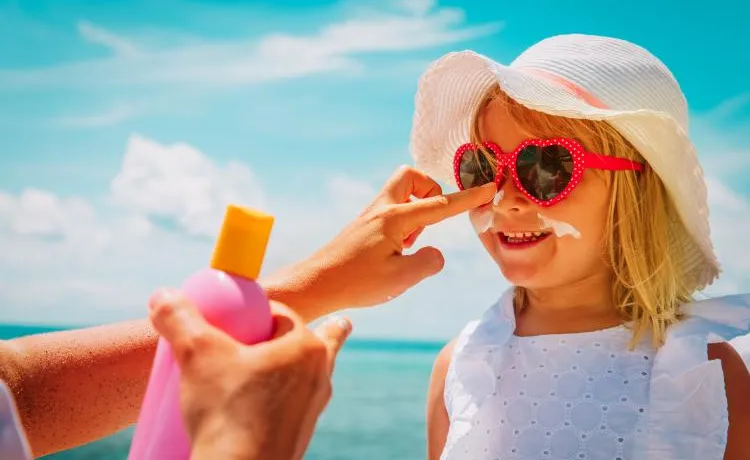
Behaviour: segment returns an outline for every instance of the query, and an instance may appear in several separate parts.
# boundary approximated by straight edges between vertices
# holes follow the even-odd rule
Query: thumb
[[[336,358],[339,352],[350,335],[352,330],[352,325],[349,319],[345,317],[341,317],[333,315],[315,329],[314,333],[324,342],[328,351],[328,364],[329,374],[332,374]]]
[[[231,338],[219,330],[210,325],[203,317],[192,302],[175,290],[162,290],[151,297],[149,301],[150,315],[150,320],[160,336],[170,343],[176,361],[183,370],[190,367],[196,359],[198,354],[204,355],[233,349],[234,342]]]
[[[400,271],[406,275],[403,276],[411,278],[409,284],[414,285],[428,277],[432,276],[438,273],[443,269],[445,262],[443,254],[435,247],[427,246],[420,249],[413,254],[401,256],[399,261],[401,265]]]

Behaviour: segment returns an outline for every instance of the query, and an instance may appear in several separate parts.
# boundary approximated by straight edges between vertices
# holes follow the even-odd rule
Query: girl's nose
[[[496,212],[513,213],[517,213],[527,211],[531,208],[532,203],[524,193],[517,188],[513,180],[509,176],[507,169],[503,173],[503,178],[501,179],[500,186],[493,202],[493,207]]]

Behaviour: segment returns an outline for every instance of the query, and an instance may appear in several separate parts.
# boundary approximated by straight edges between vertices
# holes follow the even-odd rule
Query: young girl
[[[750,459],[750,375],[738,353],[725,341],[750,332],[750,296],[733,296],[695,302],[692,295],[712,283],[720,271],[710,240],[706,191],[696,153],[687,135],[688,109],[680,87],[664,64],[642,48],[623,40],[585,35],[565,35],[542,40],[506,67],[472,52],[451,53],[434,63],[419,81],[411,148],[418,168],[436,178],[455,181],[462,190],[495,181],[499,190],[493,202],[469,212],[482,243],[512,286],[479,320],[471,322],[438,356],[431,381],[428,402],[428,450],[430,459],[646,459],[673,460]]]

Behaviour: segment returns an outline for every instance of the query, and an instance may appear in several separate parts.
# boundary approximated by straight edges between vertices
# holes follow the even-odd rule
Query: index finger
[[[402,215],[407,223],[408,231],[421,227],[434,224],[453,216],[488,203],[492,200],[497,189],[493,182],[485,185],[449,194],[432,197],[401,205],[397,213]]]
[[[394,204],[407,203],[412,195],[419,198],[423,198],[435,196],[442,194],[442,190],[439,184],[426,174],[418,170],[408,166],[402,166],[386,183],[382,191],[382,195],[389,204]]]

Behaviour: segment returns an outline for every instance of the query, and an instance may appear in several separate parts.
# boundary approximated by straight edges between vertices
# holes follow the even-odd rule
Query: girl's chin
[[[536,263],[530,261],[508,260],[500,255],[492,255],[504,278],[512,284],[518,286],[523,286],[523,287],[535,285],[538,278],[541,274],[544,264]]]
[[[533,288],[539,284],[538,279],[539,271],[532,268],[507,268],[501,267],[501,272],[503,276],[509,283],[515,287]]]

